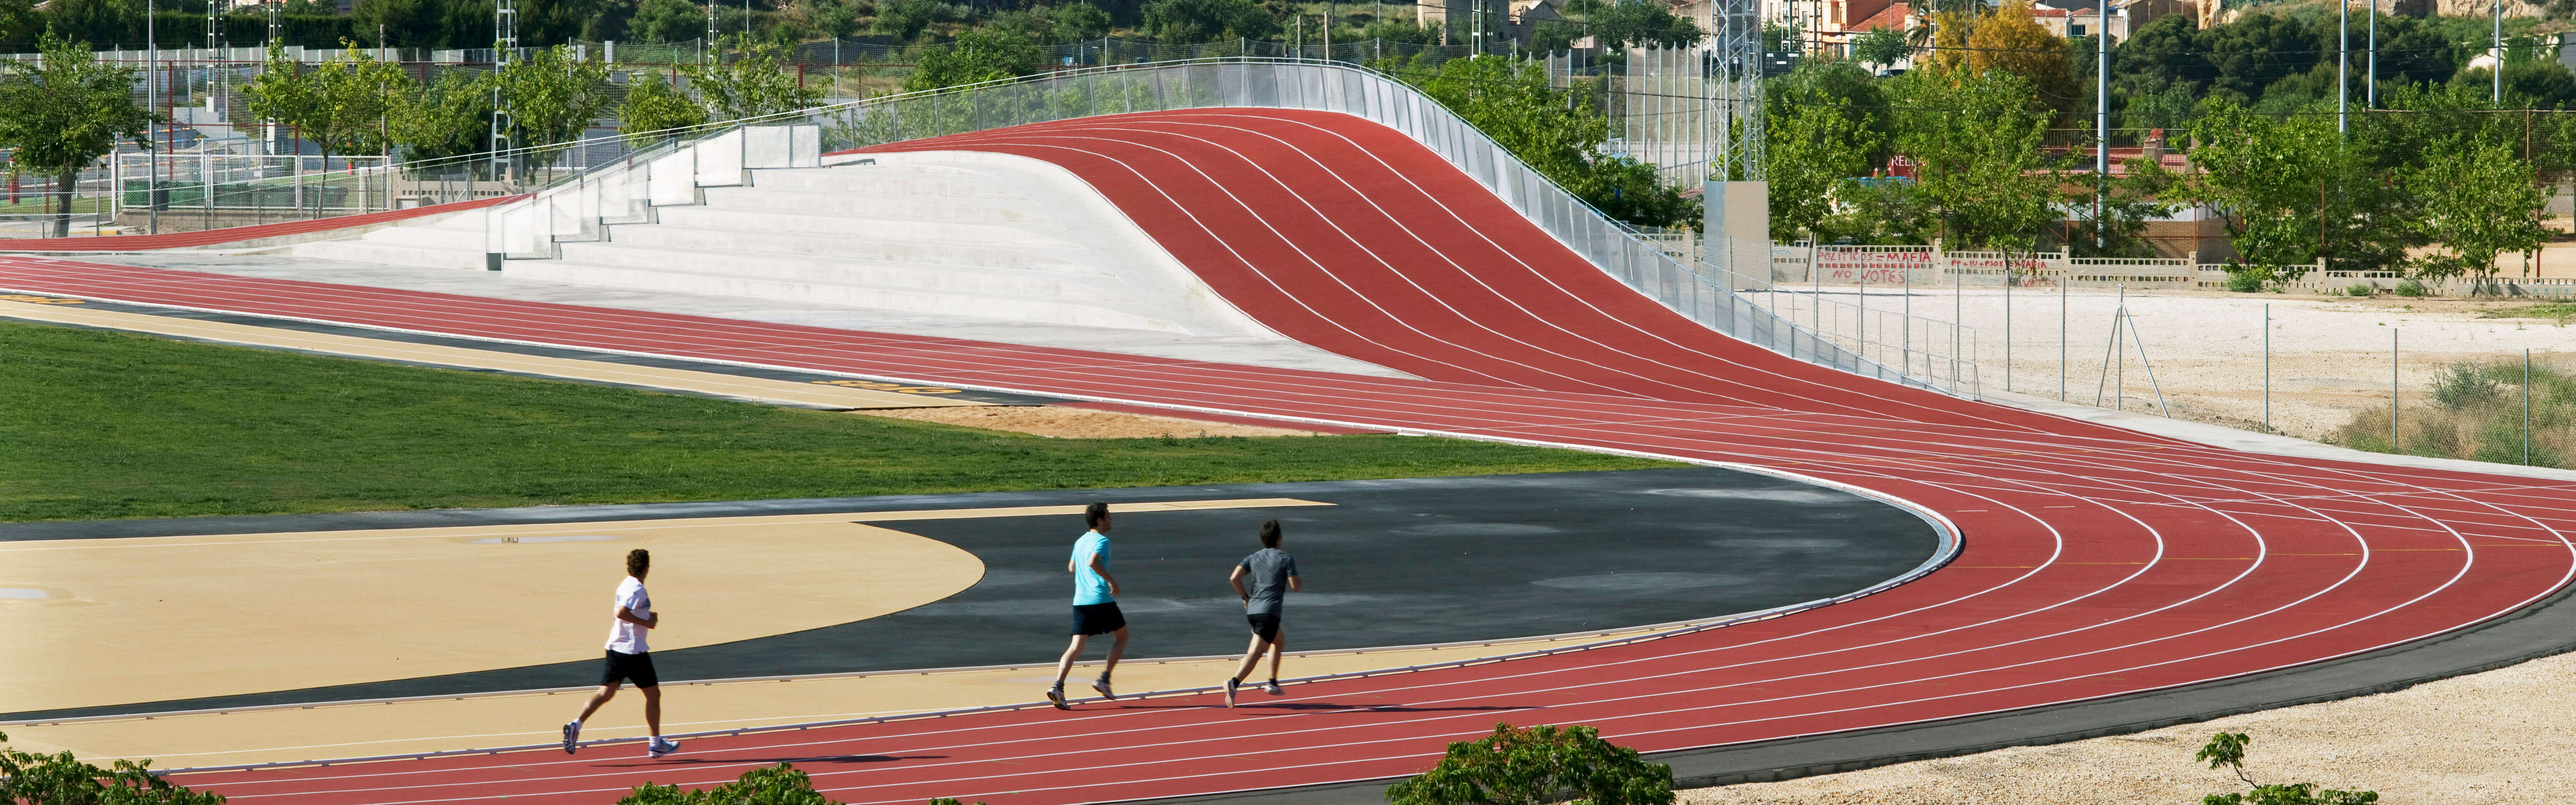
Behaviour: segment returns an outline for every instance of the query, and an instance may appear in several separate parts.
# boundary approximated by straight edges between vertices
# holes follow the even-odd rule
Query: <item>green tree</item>
[[[70,751],[48,756],[0,747],[0,803],[25,803],[29,805],[222,805],[224,798],[211,792],[197,792],[170,783],[149,771],[149,761],[117,760],[107,769],[76,760]]]
[[[931,25],[947,20],[951,14],[949,6],[937,0],[893,0],[879,3],[873,27],[875,33],[888,36],[900,41],[909,41],[917,37]]]
[[[684,134],[674,130],[700,126],[709,121],[706,110],[695,101],[676,89],[659,74],[651,74],[631,87],[618,113],[621,132],[633,147],[643,148]]]
[[[324,126],[305,126],[304,135],[315,142],[326,158],[334,154],[386,153],[390,146],[391,121],[397,106],[414,92],[415,83],[409,73],[396,64],[378,61],[368,52],[358,49],[353,41],[343,40],[343,54],[321,64],[308,76],[323,114]]]
[[[2245,749],[2251,737],[2244,733],[2231,733],[2217,732],[2195,756],[2195,760],[2206,762],[2211,769],[2227,768],[2252,789],[2250,793],[2211,794],[2202,799],[2203,805],[2369,805],[2378,801],[2378,794],[2370,791],[2349,792],[2329,789],[2318,791],[2313,783],[2259,784],[2243,769]]]
[[[1386,797],[1390,805],[1540,805],[1565,801],[1565,794],[1588,805],[1669,805],[1675,801],[1670,767],[1643,761],[1636,751],[1604,742],[1594,728],[1583,726],[1519,728],[1499,723],[1490,736],[1450,744],[1444,756],[1431,770],[1388,787]]]
[[[100,63],[87,45],[49,33],[40,38],[41,62],[0,61],[0,149],[15,149],[8,155],[11,169],[51,175],[57,178],[56,237],[69,236],[73,188],[78,172],[113,151],[120,139],[150,150],[151,127],[162,118],[135,103],[132,91],[136,70]]]
[[[1567,21],[1551,19],[1538,22],[1532,31],[1532,49],[1542,53],[1555,53],[1570,49],[1572,43],[1585,35],[1581,26]],[[1364,38],[1370,32],[1363,31]],[[1378,25],[1372,24],[1371,31]]]
[[[2180,206],[2172,201],[2181,185],[2181,177],[2151,160],[2136,157],[2123,163],[2123,174],[2108,181],[2099,220],[2070,221],[2066,240],[2073,255],[2087,257],[2153,257],[2155,251],[2145,237],[2148,220],[2173,214]],[[2070,208],[2084,210],[2088,218],[2094,200],[2091,188],[2071,189],[2065,201]]]
[[[407,160],[418,161],[450,158],[487,150],[491,116],[494,80],[488,75],[454,70],[442,72],[395,109],[392,119],[392,141],[403,148]]]
[[[530,52],[527,57],[510,63],[496,75],[502,96],[509,105],[509,120],[515,134],[511,145],[518,148],[551,146],[579,139],[610,107],[613,100],[606,79],[606,66],[603,61],[573,59],[570,46],[560,45]]]
[[[752,45],[735,62],[681,67],[700,104],[717,121],[727,121],[796,111],[812,107],[821,100],[822,88],[801,86],[794,71],[788,63],[790,53],[784,45]]]
[[[1050,7],[1049,12],[1056,42],[1066,42],[1100,38],[1107,35],[1112,29],[1113,21],[1109,12],[1089,2],[1075,2]]]
[[[1661,181],[1652,165],[1600,152],[1609,135],[1608,122],[1580,89],[1553,88],[1540,64],[1482,55],[1446,61],[1435,70],[1406,70],[1401,77],[1461,117],[1532,168],[1612,217],[1651,226],[1697,225],[1698,205]]]
[[[0,0],[0,43],[22,43],[36,41],[44,30],[44,19],[32,0]]]
[[[1804,61],[1792,74],[1765,83],[1765,121],[1768,132],[1766,160],[1771,202],[1771,238],[1787,242],[1803,236],[1824,239],[1843,228],[1828,224],[1855,189],[1847,180],[1868,175],[1885,150],[1884,100],[1871,78],[1857,66],[1842,60],[1820,59]]]
[[[1891,83],[1897,107],[1895,149],[1918,161],[1917,184],[1909,194],[1932,214],[1938,235],[1952,248],[2033,248],[2041,231],[2059,219],[2055,206],[2062,177],[2049,164],[2039,148],[2051,115],[2037,108],[2032,84],[2016,74],[1999,70],[1979,75],[1950,72],[1911,72]]]
[[[1241,38],[1264,39],[1279,31],[1277,20],[1255,0],[1151,0],[1142,7],[1142,22],[1138,29],[1166,43],[1194,43]]]
[[[1895,27],[1884,26],[1866,30],[1852,40],[1849,53],[1854,60],[1875,66],[1879,70],[1888,69],[1913,52],[1913,46],[1908,42],[1905,32]]]
[[[2442,249],[2417,259],[2417,274],[2431,278],[2465,275],[2492,276],[2495,259],[2502,253],[2535,251],[2549,233],[2542,225],[2548,194],[2533,182],[2534,170],[2501,144],[2454,141],[2432,147],[2424,166],[2408,177],[2421,191],[2421,213],[2413,222],[2424,239],[2441,244]]]
[[[2402,184],[2385,180],[2384,172],[2371,163],[2359,138],[2339,137],[2332,115],[2299,115],[2281,119],[2251,111],[2218,97],[2193,125],[2190,154],[2196,169],[2182,194],[2218,210],[2244,262],[2292,272],[2272,279],[2291,279],[2305,266],[2322,257],[2340,269],[2376,268],[2401,263],[2408,247],[2421,243],[2409,225],[2414,209]]]
[[[813,25],[817,31],[828,37],[839,38],[849,37],[861,29],[858,10],[851,2],[831,2],[827,0],[812,12]]]
[[[629,33],[639,41],[653,43],[684,42],[702,38],[706,32],[705,15],[701,7],[686,0],[643,0],[628,23]]]
[[[1620,48],[1629,45],[1649,45],[1675,47],[1691,44],[1705,37],[1705,32],[1692,20],[1674,15],[1666,4],[1647,0],[1571,0],[1562,7],[1569,16],[1580,21],[1585,30],[1606,46]]]
[[[903,84],[904,91],[911,92],[1004,79],[1034,73],[1041,55],[1037,43],[1028,37],[990,28],[975,28],[961,32],[951,47],[929,52],[921,58],[914,72]]]

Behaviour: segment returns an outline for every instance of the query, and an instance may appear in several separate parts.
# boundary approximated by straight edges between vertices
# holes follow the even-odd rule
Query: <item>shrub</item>
[[[116,760],[109,770],[75,760],[70,751],[46,756],[0,747],[0,802],[27,805],[221,805],[226,799],[212,792],[195,792],[168,782],[149,772],[149,761]]]
[[[2346,295],[2352,297],[2367,297],[2372,295],[2376,291],[2371,285],[2364,283],[2357,283],[2348,287],[2345,291]]]
[[[2421,297],[2427,295],[2427,288],[2418,280],[2409,279],[2399,283],[2394,289],[2394,293],[2399,296],[2410,297]]]
[[[1672,773],[1668,766],[1643,762],[1635,751],[1602,741],[1593,727],[1540,725],[1526,729],[1498,723],[1493,734],[1476,740],[1449,744],[1444,758],[1427,772],[1389,787],[1385,794],[1390,805],[1540,805],[1575,799],[1593,805],[1670,805],[1674,802]]]
[[[2272,278],[2272,273],[2267,267],[2236,265],[2227,267],[2227,278],[2225,282],[2225,289],[2232,292],[2249,293],[2262,291]]]
[[[646,783],[618,801],[618,805],[838,805],[815,791],[808,775],[783,761],[775,766],[752,769],[741,775],[736,782],[694,791],[683,791],[677,787]],[[963,805],[955,798],[934,798],[928,805]]]
[[[2367,805],[2378,802],[2377,792],[2367,791],[2349,792],[2331,789],[2317,790],[2314,783],[2258,784],[2245,772],[2242,766],[2245,748],[2251,741],[2246,733],[2221,732],[2216,734],[2195,756],[2195,760],[2207,762],[2211,769],[2226,767],[2253,790],[2249,793],[2212,794],[2202,799],[2203,805]]]

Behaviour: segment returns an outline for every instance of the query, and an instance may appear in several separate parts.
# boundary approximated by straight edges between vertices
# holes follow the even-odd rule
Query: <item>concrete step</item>
[[[1121,303],[1131,301],[1127,296],[1063,273],[1003,267],[978,267],[811,255],[770,254],[620,241],[559,243],[563,260],[609,267],[658,270],[671,269],[714,275],[819,284],[837,284],[911,290],[1069,300],[1090,303]]]
[[[1031,209],[1018,209],[977,201],[757,187],[717,187],[704,189],[706,206],[764,210],[831,213],[979,222],[1046,222],[1049,217],[1024,202]]]
[[[1077,244],[1063,238],[1071,234],[1062,226],[1049,224],[971,223],[909,217],[750,209],[735,207],[691,206],[658,207],[658,220],[662,225],[723,229],[745,232],[805,233],[890,240],[956,242],[988,245],[1045,248],[1077,248]]]
[[[566,259],[508,262],[504,272],[513,276],[586,284],[801,301],[1047,323],[1183,332],[1187,329],[1166,321],[1104,306],[1076,304],[1063,299],[1028,298],[977,293],[959,294],[912,288],[895,288],[736,275],[702,270],[594,264],[584,259],[595,252],[571,248],[580,244],[566,244]]]
[[[466,248],[456,248],[431,245],[388,243],[359,239],[355,240],[308,243],[295,246],[291,252],[296,256],[322,259],[442,268],[487,269],[486,256],[479,239]],[[399,228],[380,232],[400,231],[411,228]]]
[[[703,250],[744,255],[835,258],[898,262],[930,266],[1032,269],[1073,273],[1094,273],[1057,255],[1063,249],[989,247],[952,242],[898,240],[799,232],[753,232],[662,223],[611,226],[608,241],[622,245]]]
[[[927,174],[897,170],[862,167],[853,169],[838,168],[766,169],[753,171],[752,186],[758,188],[791,189],[910,196],[926,198],[1026,200],[1023,196],[995,187],[973,182],[972,176]]]

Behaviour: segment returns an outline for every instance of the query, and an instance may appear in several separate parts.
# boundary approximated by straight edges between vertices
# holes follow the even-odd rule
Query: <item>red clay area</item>
[[[270,238],[327,231],[480,208],[513,201],[525,196],[506,196],[366,214],[153,235],[117,235],[86,237],[0,240],[0,252],[32,252],[43,253],[144,251],[238,244]]]
[[[795,762],[835,801],[914,804],[945,795],[1001,805],[1130,800],[1391,777],[1426,769],[1446,745],[1502,723],[1588,723],[1616,742],[1650,752],[1751,742],[1990,713],[2203,682],[2327,659],[2441,634],[2512,611],[2559,589],[2576,569],[2576,483],[2235,452],[1898,387],[1780,358],[1701,329],[1608,280],[1428,153],[1376,125],[1334,114],[1209,109],[1100,118],[990,132],[906,146],[1039,154],[1086,177],[1238,305],[1297,338],[1427,378],[1406,380],[28,258],[0,258],[0,288],[470,336],[764,364],[1147,405],[1185,406],[1370,429],[1426,431],[1733,463],[1858,486],[1910,502],[1957,525],[1963,548],[1951,563],[1911,583],[1854,601],[1722,629],[1539,658],[1290,686],[1227,711],[1210,695],[1113,702],[691,740],[680,755],[648,761],[636,745],[175,776],[243,803],[609,802],[643,781],[711,786],[764,763]]]

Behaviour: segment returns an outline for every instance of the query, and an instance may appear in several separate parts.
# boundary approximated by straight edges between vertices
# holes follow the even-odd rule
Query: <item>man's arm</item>
[[[1107,569],[1100,553],[1096,552],[1088,558],[1088,566],[1096,573],[1101,576],[1108,585],[1110,594],[1114,596],[1120,593],[1120,586]]]
[[[1242,584],[1242,580],[1248,576],[1248,569],[1239,563],[1231,572],[1228,579],[1229,584],[1248,607],[1249,594]]]
[[[1290,591],[1302,591],[1302,577],[1292,573],[1287,578]]]
[[[657,628],[659,617],[658,613],[648,618],[637,617],[629,607],[621,605],[617,609],[615,617],[620,620],[637,624],[649,629]]]

